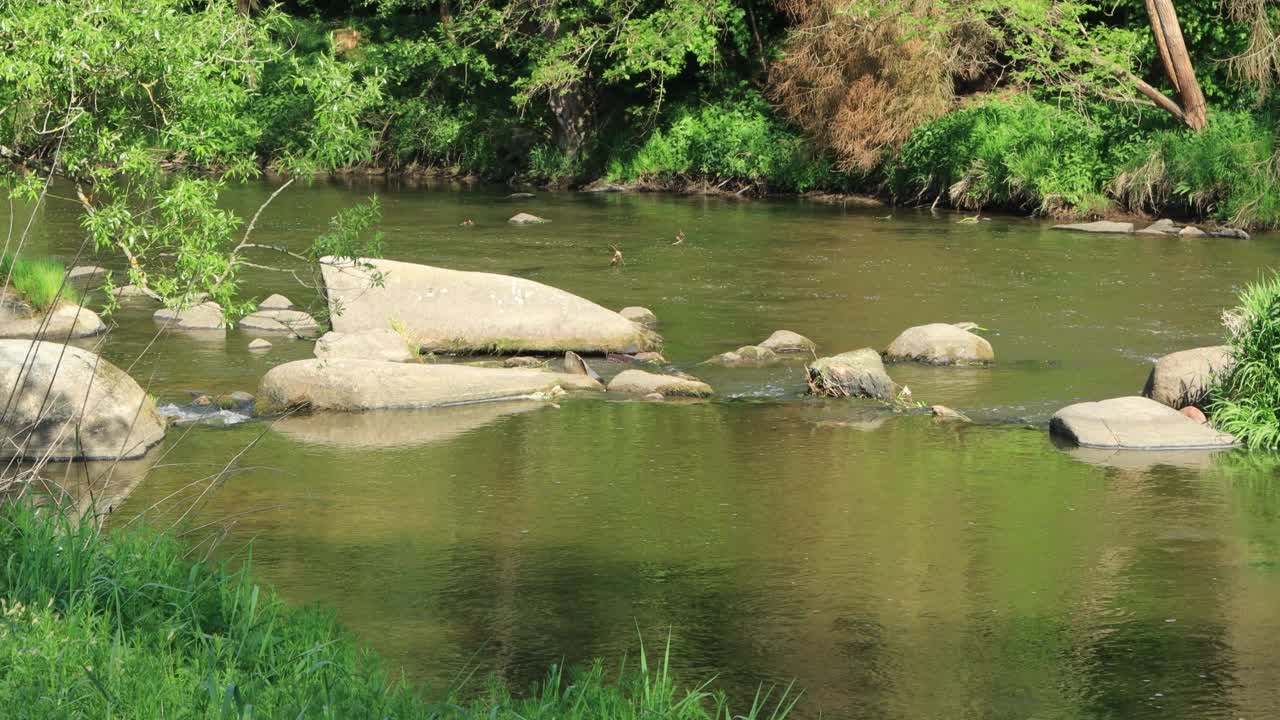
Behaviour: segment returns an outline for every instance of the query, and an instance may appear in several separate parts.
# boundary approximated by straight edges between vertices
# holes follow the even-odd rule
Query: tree
[[[1172,1],[1168,0],[1144,0],[1155,42],[1162,65],[1173,88],[1182,97],[1183,107],[1179,107],[1149,85],[1135,78],[1138,89],[1155,103],[1195,130],[1202,130],[1207,124],[1205,99],[1197,81]]]

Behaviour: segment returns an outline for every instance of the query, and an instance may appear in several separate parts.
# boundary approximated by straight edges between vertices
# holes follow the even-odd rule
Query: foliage
[[[1231,369],[1218,380],[1213,390],[1209,413],[1215,427],[1233,435],[1248,447],[1256,449],[1280,449],[1280,351],[1280,276],[1278,272],[1247,287],[1240,295],[1241,306],[1230,341],[1234,363]]]
[[[24,299],[35,307],[41,309],[50,307],[60,300],[74,304],[79,302],[78,293],[67,283],[65,266],[60,262],[51,258],[32,258],[28,257],[16,258],[9,252],[0,257],[0,281],[14,288]]]
[[[372,132],[362,127],[364,111],[378,99],[380,81],[374,76],[358,81],[331,58],[313,56],[301,61],[273,37],[289,20],[273,10],[250,18],[237,12],[232,2],[216,1],[194,7],[185,0],[8,0],[0,12],[0,154],[18,166],[0,168],[0,180],[23,199],[39,200],[49,174],[65,179],[83,208],[83,226],[97,250],[121,254],[129,263],[129,281],[174,306],[199,291],[228,307],[234,301],[237,271],[244,265],[233,236],[241,220],[217,204],[221,182],[257,176],[262,159],[257,150],[266,142],[277,162],[298,169],[343,165],[370,156]],[[284,125],[301,132],[282,140],[268,132]],[[276,93],[263,101],[262,88]]]
[[[786,692],[772,699],[762,695],[744,716],[731,715],[725,697],[702,686],[680,691],[670,673],[667,658],[651,667],[642,649],[639,662],[611,683],[599,663],[580,673],[568,674],[554,667],[526,698],[516,698],[499,680],[491,680],[475,699],[465,700],[456,686],[436,702],[425,701],[416,689],[390,677],[371,653],[362,652],[326,611],[316,608],[291,609],[269,591],[251,583],[248,570],[183,560],[183,548],[171,537],[123,528],[103,537],[91,521],[77,523],[23,501],[0,507],[0,702],[28,717],[81,717],[338,718],[373,717],[457,719],[476,718],[687,719],[785,717],[797,698]]]

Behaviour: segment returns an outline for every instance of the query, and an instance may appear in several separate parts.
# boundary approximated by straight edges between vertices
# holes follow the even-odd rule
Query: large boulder
[[[1144,450],[1207,449],[1229,447],[1237,443],[1233,437],[1190,419],[1176,410],[1148,398],[1136,397],[1123,397],[1096,402],[1079,403],[1059,410],[1050,420],[1050,433],[1066,441],[1084,447]]]
[[[614,392],[644,396],[656,393],[666,397],[710,397],[713,393],[712,388],[707,384],[692,378],[670,375],[661,375],[633,369],[628,369],[618,374],[608,385],[607,390]]]
[[[207,301],[182,310],[163,308],[153,313],[153,319],[171,329],[190,330],[214,330],[223,329],[226,325],[222,308],[217,302]]]
[[[94,311],[74,303],[62,302],[50,310],[36,310],[27,305],[6,298],[0,301],[0,338],[37,338],[54,341],[93,336],[105,331],[107,326]]]
[[[864,348],[830,357],[820,358],[806,367],[810,392],[816,395],[835,397],[865,397],[888,401],[894,398],[895,386],[885,370],[880,354],[873,349]]]
[[[239,325],[241,329],[255,330],[262,332],[275,332],[288,333],[299,336],[308,335],[313,335],[319,331],[320,327],[317,321],[307,313],[291,309],[268,309],[257,311],[241,319]]]
[[[317,340],[314,349],[315,357],[322,359],[337,359],[344,358],[374,360],[389,362],[411,362],[419,357],[400,334],[391,329],[377,329],[354,333],[330,331]]]
[[[343,358],[328,360],[315,359],[290,362],[271,369],[261,380],[257,397],[259,411],[268,414],[295,408],[335,411],[433,407],[485,401],[527,398],[539,393],[548,393],[558,386],[565,390],[602,390],[602,385],[588,377],[530,369],[483,368],[444,364],[432,365]]]
[[[333,329],[344,333],[373,328],[401,327],[411,343],[430,351],[455,351],[630,352],[658,349],[662,338],[612,311],[570,293],[529,280],[490,273],[460,271],[386,260],[361,260],[354,264],[323,258],[322,272],[331,306]]]
[[[1100,221],[1091,222],[1055,225],[1053,229],[1097,233],[1133,233],[1135,229],[1135,224],[1128,222]]]
[[[812,353],[816,351],[816,344],[806,337],[788,330],[778,330],[773,333],[765,340],[757,345],[779,354],[800,353]]]
[[[886,358],[892,360],[906,360],[938,365],[973,364],[983,364],[993,362],[995,358],[990,342],[980,336],[951,324],[935,323],[910,328],[899,335],[883,353]]]
[[[0,457],[46,458],[60,460],[138,458],[165,436],[165,423],[147,393],[126,373],[95,354],[79,348],[48,342],[21,340],[0,340],[0,400],[5,408],[0,423],[5,442],[0,447]]]
[[[1142,395],[1174,409],[1181,409],[1188,406],[1202,406],[1207,399],[1210,388],[1215,378],[1230,369],[1233,363],[1232,353],[1228,346],[1210,346],[1171,353],[1159,359],[1149,375]]]

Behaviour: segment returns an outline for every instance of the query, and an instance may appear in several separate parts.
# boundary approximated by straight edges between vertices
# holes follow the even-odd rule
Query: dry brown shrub
[[[975,80],[989,69],[993,36],[989,27],[977,20],[956,22],[953,3],[946,22],[939,22],[942,11],[937,0],[895,0],[887,3],[870,0],[783,0],[780,4],[795,22],[782,56],[770,70],[770,94],[787,116],[822,146],[835,152],[844,170],[872,170],[882,159],[885,151],[902,145],[916,127],[946,112],[953,103],[956,79]]]

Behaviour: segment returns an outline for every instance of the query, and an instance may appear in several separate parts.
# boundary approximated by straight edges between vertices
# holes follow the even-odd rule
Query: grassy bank
[[[19,502],[0,509],[0,705],[25,718],[192,717],[211,718],[734,718],[724,697],[703,686],[681,690],[671,678],[665,657],[653,666],[642,655],[618,675],[607,674],[600,664],[573,675],[553,667],[544,682],[524,693],[513,693],[497,680],[435,696],[396,679],[371,652],[362,651],[323,608],[290,608],[269,590],[253,584],[248,571],[185,561],[182,544],[170,537],[137,530],[120,530],[101,536],[91,524],[74,522]],[[739,711],[747,718],[783,718],[793,699],[776,697]]]

